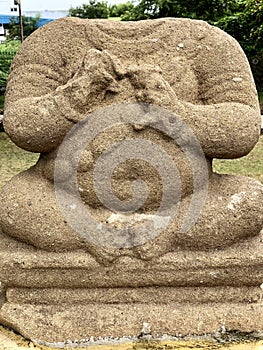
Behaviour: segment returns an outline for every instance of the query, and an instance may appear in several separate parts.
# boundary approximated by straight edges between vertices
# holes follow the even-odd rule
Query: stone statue
[[[258,141],[260,130],[260,115],[256,89],[246,57],[235,40],[220,30],[201,21],[182,19],[166,19],[126,23],[101,20],[84,20],[73,18],[63,18],[40,28],[25,41],[13,62],[6,93],[4,127],[9,136],[20,148],[41,154],[36,165],[13,178],[1,192],[0,228],[2,232],[2,245],[0,253],[5,264],[0,276],[7,299],[0,312],[0,321],[13,327],[28,337],[49,342],[64,341],[69,333],[73,337],[138,335],[143,321],[154,323],[153,334],[197,333],[210,332],[223,322],[250,332],[255,326],[254,320],[258,314],[259,286],[263,279],[262,235],[263,217],[262,207],[263,187],[261,183],[246,177],[214,174],[212,170],[212,158],[237,158],[248,154]],[[204,156],[208,181],[201,178],[194,189],[192,168],[177,142],[159,130],[133,122],[106,129],[85,148],[77,168],[77,179],[81,199],[99,221],[112,227],[149,220],[160,205],[162,196],[162,178],[145,160],[131,159],[119,164],[112,176],[112,188],[117,198],[124,202],[132,198],[131,182],[141,178],[148,186],[147,199],[135,212],[118,215],[101,203],[92,183],[96,160],[114,143],[129,139],[148,140],[162,148],[176,164],[181,182],[181,193],[178,214],[160,234],[140,245],[134,244],[128,247],[112,247],[87,240],[68,223],[57,203],[54,181],[54,169],[60,147],[65,137],[73,127],[98,110],[123,104],[141,104],[160,107],[171,112],[190,128],[200,144]],[[185,233],[180,230],[194,191],[204,193],[204,204],[196,221]],[[176,319],[182,317],[184,304],[190,301],[195,305],[193,323],[186,317],[179,327],[173,317],[162,316],[177,303]],[[84,320],[74,325],[82,304],[97,316],[87,325]],[[39,330],[36,324],[42,321],[47,307],[52,323],[42,328],[51,329],[49,337]],[[74,170],[68,158],[57,181],[63,183]],[[234,308],[240,316],[237,323],[227,313]],[[72,322],[69,326],[62,326],[66,312]],[[103,332],[99,330],[96,317],[104,319]],[[30,308],[30,321],[23,312],[24,308]],[[240,303],[248,300],[255,303],[256,307]],[[228,307],[219,307],[224,300],[229,301]],[[159,316],[166,319],[158,324]],[[138,302],[138,311],[133,310]],[[166,306],[160,305],[160,298]],[[12,277],[8,274],[13,269]]]

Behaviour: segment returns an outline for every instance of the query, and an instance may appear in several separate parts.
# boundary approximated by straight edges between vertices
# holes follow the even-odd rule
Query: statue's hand
[[[72,115],[67,116],[68,120],[75,122],[79,121],[83,115],[96,109],[104,98],[107,92],[118,93],[119,87],[118,79],[122,76],[121,65],[117,59],[109,54],[108,52],[91,49],[86,53],[80,66],[74,76],[70,79],[66,85],[57,88],[57,94],[61,94],[65,98],[66,98],[71,108],[77,112]]]
[[[164,107],[168,107],[174,104],[178,99],[175,92],[168,82],[163,78],[161,69],[157,66],[146,65],[142,67],[134,66],[129,67],[128,71],[126,74],[129,78],[135,90],[135,96],[138,102],[142,102],[146,103],[155,104]]]

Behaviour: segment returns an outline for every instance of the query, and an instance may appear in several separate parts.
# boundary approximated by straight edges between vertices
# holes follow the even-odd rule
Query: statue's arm
[[[199,141],[206,155],[211,158],[237,158],[248,154],[253,148],[259,139],[261,118],[257,109],[244,104],[232,102],[209,105],[193,105],[189,103],[179,102],[174,110],[174,112],[182,117],[192,130]]]
[[[8,82],[5,101],[4,126],[11,139],[19,146],[25,149],[36,152],[46,152],[58,145],[68,131],[74,123],[67,118],[71,116],[77,118],[78,111],[72,110],[68,96],[72,77],[79,68],[81,61],[86,51],[85,43],[87,42],[85,27],[79,19],[65,18],[49,24],[37,30],[24,43],[13,62]]]
[[[250,152],[258,140],[260,133],[260,128],[261,120],[257,93],[249,65],[245,56],[238,43],[232,38],[217,28],[211,27],[210,31],[198,57],[196,57],[194,64],[196,73],[199,81],[199,98],[203,104],[196,105],[181,101],[177,101],[174,111],[186,121],[198,137],[206,155],[210,157],[221,158],[233,158],[243,156]]]

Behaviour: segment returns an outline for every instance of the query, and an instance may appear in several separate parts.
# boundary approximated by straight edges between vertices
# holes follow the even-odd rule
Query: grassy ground
[[[121,19],[121,17],[109,17],[110,20],[116,21],[120,21]]]
[[[259,141],[255,148],[246,156],[238,159],[230,160],[214,160],[213,167],[215,171],[219,173],[236,174],[248,176],[252,177],[259,180],[263,183],[263,136],[261,136]]]
[[[0,135],[0,160],[1,158],[0,167],[0,188],[9,180],[16,174],[28,168],[35,163],[39,155],[28,152],[22,150],[12,143],[9,139],[5,133],[1,132]]]
[[[5,133],[0,133],[0,157],[1,161],[0,166],[0,188],[17,173],[28,168],[34,164],[35,164],[38,158],[38,154],[31,153],[21,150],[10,141]],[[219,173],[238,174],[252,177],[259,180],[263,183],[263,135],[256,146],[248,156],[239,159],[231,160],[214,160],[214,170]]]

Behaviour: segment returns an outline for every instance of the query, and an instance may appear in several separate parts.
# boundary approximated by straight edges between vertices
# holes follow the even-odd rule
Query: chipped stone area
[[[234,194],[233,196],[232,194],[230,201],[227,206],[227,209],[234,210],[235,210],[235,206],[239,204],[243,201],[247,194],[245,194],[247,193],[242,191],[242,192]]]
[[[67,349],[71,348],[75,350],[82,349],[86,349],[91,347],[95,350],[142,350],[146,349],[157,350],[174,349],[195,350],[199,349],[214,350],[218,349],[223,350],[263,350],[263,333],[247,334],[227,332],[222,326],[221,330],[211,335],[205,335],[197,337],[189,336],[182,338],[179,333],[177,337],[171,337],[165,334],[159,338],[153,339],[150,333],[150,325],[144,322],[142,329],[142,333],[139,338],[128,337],[118,338],[101,338],[95,339],[92,337],[78,341],[76,340],[68,340],[64,342],[41,345],[26,339],[5,327],[0,326],[0,350],[20,350],[31,349],[40,350],[63,349]]]
[[[137,213],[129,215],[122,214],[118,213],[114,213],[110,215],[110,217],[106,221],[110,224],[125,224],[126,227],[132,225],[137,224],[141,222],[148,221],[153,223],[154,227],[154,229],[159,229],[167,226],[172,217],[168,216],[155,215],[147,214],[139,214]]]

